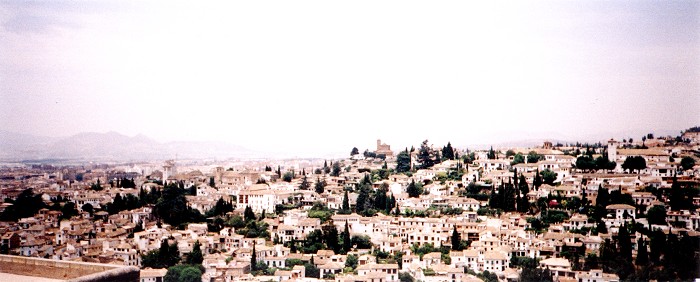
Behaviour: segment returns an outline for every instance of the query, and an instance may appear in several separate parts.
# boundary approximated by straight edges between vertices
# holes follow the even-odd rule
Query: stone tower
[[[610,139],[608,142],[608,146],[607,150],[608,154],[608,160],[611,162],[616,162],[617,158],[617,150],[618,142],[613,139]]]

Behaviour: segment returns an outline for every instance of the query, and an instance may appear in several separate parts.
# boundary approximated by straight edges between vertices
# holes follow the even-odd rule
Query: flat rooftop
[[[15,282],[32,281],[48,282],[51,281],[115,281],[138,281],[139,275],[139,269],[135,267],[130,267],[117,265],[67,261],[4,255],[0,255],[0,281],[11,281]]]

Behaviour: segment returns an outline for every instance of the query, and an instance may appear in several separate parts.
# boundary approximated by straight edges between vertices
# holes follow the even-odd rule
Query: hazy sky
[[[221,140],[255,149],[349,151],[351,147],[372,148],[379,137],[397,149],[428,139],[440,145],[450,141],[457,146],[511,139],[571,137],[628,130],[681,129],[700,124],[700,1],[534,1],[372,1],[191,1],[187,2],[113,1],[0,1],[0,129],[24,133],[61,136],[88,131],[100,132],[115,131],[131,136],[141,133],[160,141],[185,140]]]

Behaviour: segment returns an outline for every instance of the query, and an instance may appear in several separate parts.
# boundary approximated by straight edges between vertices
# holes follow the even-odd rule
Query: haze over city
[[[68,136],[82,132],[117,132],[130,136],[142,134],[159,141],[223,141],[255,150],[311,154],[371,148],[378,137],[398,149],[429,139],[431,143],[463,146],[532,139],[570,140],[636,137],[648,132],[675,134],[700,122],[700,51],[700,4],[696,1],[640,2],[473,2],[357,1],[333,4],[325,1],[224,3],[220,2],[63,1],[57,2],[1,1],[0,6],[0,124],[0,130],[46,136]]]

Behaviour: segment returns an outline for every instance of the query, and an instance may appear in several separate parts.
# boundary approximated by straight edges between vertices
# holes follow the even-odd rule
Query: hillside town
[[[410,148],[394,148],[378,139],[375,149],[348,148],[348,157],[337,159],[252,159],[225,161],[173,160],[141,163],[65,165],[42,163],[4,165],[0,171],[0,254],[61,260],[112,264],[139,267],[141,281],[192,281],[215,282],[246,281],[335,281],[339,282],[460,281],[567,281],[591,282],[692,280],[700,277],[700,128],[693,127],[675,136],[645,136],[591,143],[562,143],[543,140],[541,145],[528,148],[509,147],[474,150],[448,144],[433,144],[426,140]]]

